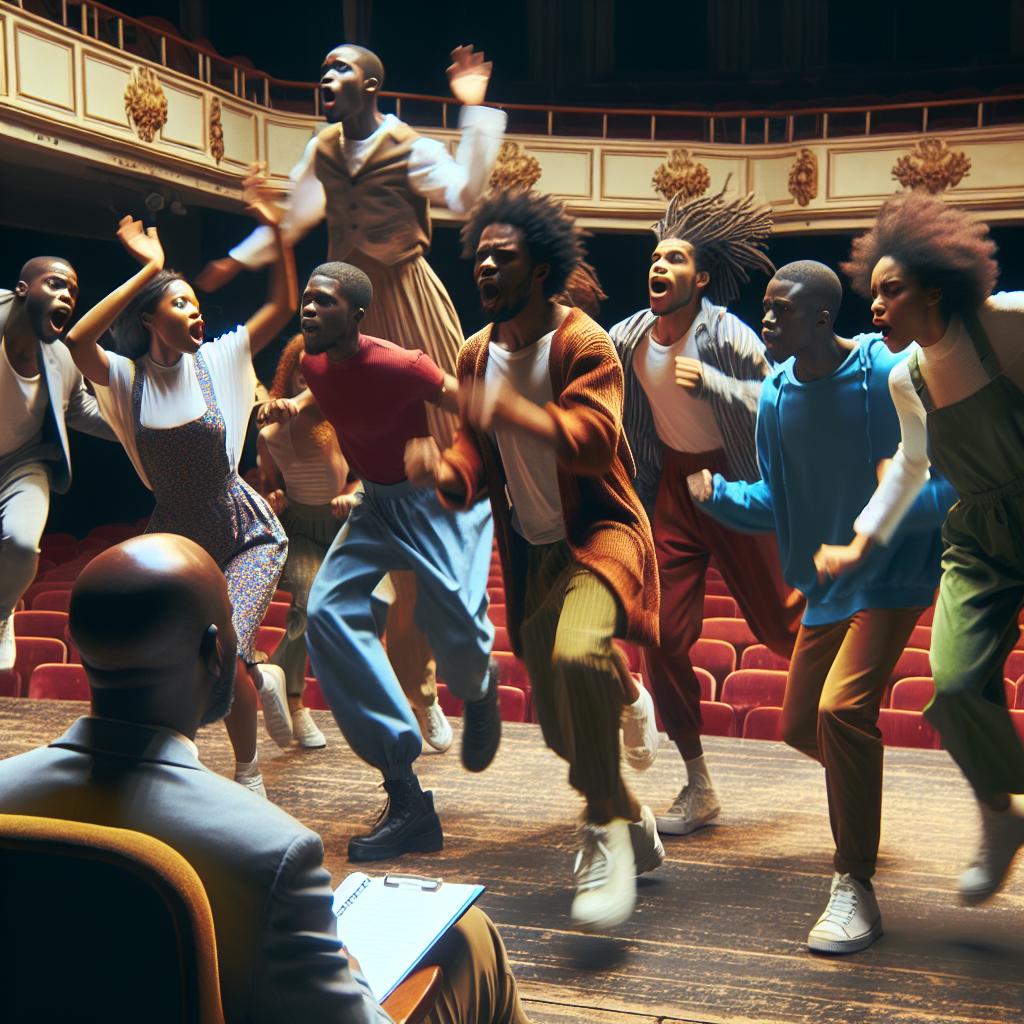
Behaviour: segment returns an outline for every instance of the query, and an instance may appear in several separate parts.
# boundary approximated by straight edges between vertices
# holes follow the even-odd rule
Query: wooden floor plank
[[[1024,1018],[1024,871],[1017,865],[1004,892],[984,908],[964,909],[955,904],[956,875],[973,852],[977,825],[974,801],[955,766],[942,751],[887,750],[881,862],[876,882],[886,935],[868,951],[849,958],[815,958],[802,943],[828,897],[832,847],[820,766],[779,744],[712,738],[706,742],[708,763],[724,806],[719,824],[684,839],[667,839],[668,862],[641,882],[635,916],[612,937],[574,933],[568,920],[579,799],[567,785],[565,766],[542,745],[536,726],[508,725],[496,763],[483,775],[467,775],[458,763],[458,736],[450,754],[420,758],[418,768],[424,787],[433,789],[447,839],[442,854],[403,857],[402,869],[487,884],[480,905],[499,923],[530,1011],[541,1024],[576,1020],[620,1024],[678,1021],[712,1024],[1019,1024]],[[350,753],[327,714],[314,713],[331,744],[326,750],[281,752],[264,737],[259,750],[269,792],[284,808],[324,836],[327,865],[338,880],[349,870],[344,853],[349,836],[370,824],[384,801],[377,776]],[[32,747],[57,736],[84,708],[70,703],[0,700],[0,757]],[[656,766],[643,775],[627,774],[639,797],[657,810],[667,806],[681,785],[681,763],[666,741]],[[233,765],[224,729],[216,725],[198,738],[205,762],[226,775]]]

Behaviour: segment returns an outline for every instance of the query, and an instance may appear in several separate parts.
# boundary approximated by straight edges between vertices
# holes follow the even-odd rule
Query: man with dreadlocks
[[[721,810],[703,755],[699,685],[688,652],[701,633],[706,570],[712,556],[757,637],[775,652],[790,655],[803,603],[783,582],[775,536],[739,534],[697,513],[685,482],[688,475],[707,466],[735,481],[759,478],[754,437],[758,398],[769,369],[762,346],[750,328],[724,308],[754,268],[770,273],[775,269],[763,251],[771,224],[767,207],[754,205],[752,194],[727,200],[723,193],[688,201],[678,193],[654,230],[657,240],[648,277],[649,307],[613,327],[610,333],[622,361],[625,383],[624,429],[637,462],[636,488],[652,520],[661,586],[660,646],[644,651],[647,670],[662,721],[686,765],[687,780],[666,814],[657,817],[659,832],[686,835],[711,822]]]
[[[912,192],[895,196],[884,204],[872,229],[854,243],[851,261],[843,266],[859,293],[871,297],[873,319],[891,350],[910,354],[892,370],[888,383],[899,416],[902,441],[888,473],[854,524],[855,540],[848,546],[823,546],[815,557],[822,576],[851,572],[886,546],[928,479],[930,463],[948,478],[958,496],[943,525],[944,554],[930,650],[935,696],[925,712],[975,792],[983,828],[978,853],[958,881],[962,900],[971,905],[987,900],[1000,889],[1024,840],[1024,749],[1008,713],[1003,678],[1004,664],[1019,635],[1018,619],[1024,602],[1024,334],[1024,292],[991,294],[999,272],[987,226],[933,196]]]
[[[569,277],[585,256],[579,228],[553,199],[521,191],[490,196],[474,211],[463,231],[464,254],[474,259],[474,276],[489,326],[467,341],[458,360],[460,432],[441,460],[407,452],[407,475],[436,485],[443,503],[467,509],[482,491],[490,496],[505,581],[510,639],[529,669],[535,708],[548,746],[570,763],[569,781],[586,799],[582,847],[575,866],[576,894],[571,910],[573,922],[582,928],[608,929],[628,919],[636,902],[636,874],[656,868],[665,856],[650,809],[642,807],[623,781],[618,753],[622,710],[638,702],[653,717],[649,695],[633,681],[614,637],[649,645],[657,641],[658,592],[653,545],[648,519],[630,482],[634,466],[621,426],[623,390],[622,371],[608,336],[590,317],[557,301]]]

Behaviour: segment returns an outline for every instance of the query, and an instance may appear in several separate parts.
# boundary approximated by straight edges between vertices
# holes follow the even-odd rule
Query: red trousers
[[[652,524],[661,585],[660,647],[644,649],[646,672],[664,727],[674,743],[699,737],[702,725],[699,685],[688,652],[701,633],[706,572],[711,556],[755,635],[772,650],[787,657],[791,654],[804,608],[803,597],[784,583],[775,535],[745,534],[728,529],[695,507],[686,483],[686,477],[705,468],[718,473],[728,473],[724,452],[683,453],[666,448]]]

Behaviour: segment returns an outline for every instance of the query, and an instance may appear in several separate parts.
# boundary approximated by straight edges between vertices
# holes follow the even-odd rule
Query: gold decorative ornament
[[[807,206],[810,201],[818,196],[818,169],[817,158],[813,151],[807,148],[803,148],[799,151],[789,172],[788,190],[800,206]]]
[[[910,153],[899,158],[892,169],[892,175],[904,188],[921,189],[933,193],[954,187],[971,171],[971,160],[961,151],[952,151],[942,139],[926,139],[917,143]]]
[[[507,140],[502,143],[489,179],[489,188],[499,191],[506,191],[516,189],[530,189],[541,177],[541,166],[536,158],[524,152],[517,142]]]
[[[221,161],[225,153],[224,136],[221,114],[221,106],[219,98],[214,96],[211,103],[209,119],[209,136],[210,152],[218,165]]]
[[[692,160],[687,149],[673,149],[668,160],[659,165],[651,179],[654,187],[667,201],[680,192],[687,199],[695,198],[703,194],[710,185],[710,175],[708,169],[698,161]]]
[[[126,113],[138,136],[143,142],[152,142],[160,128],[166,123],[168,114],[167,100],[156,74],[152,69],[136,66],[132,72],[124,93],[124,100]]]

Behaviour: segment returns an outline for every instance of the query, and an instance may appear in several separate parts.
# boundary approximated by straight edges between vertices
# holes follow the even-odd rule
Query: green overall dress
[[[1004,664],[1018,637],[1018,616],[1024,602],[1024,393],[1001,371],[984,330],[975,318],[964,321],[989,382],[980,391],[948,406],[936,409],[921,374],[916,350],[907,361],[912,381],[926,412],[930,459],[960,496],[948,514],[942,533],[945,546],[930,655],[936,695],[924,713],[940,733],[943,743],[979,796],[1024,792],[1024,749],[1007,710],[1003,676]]]

